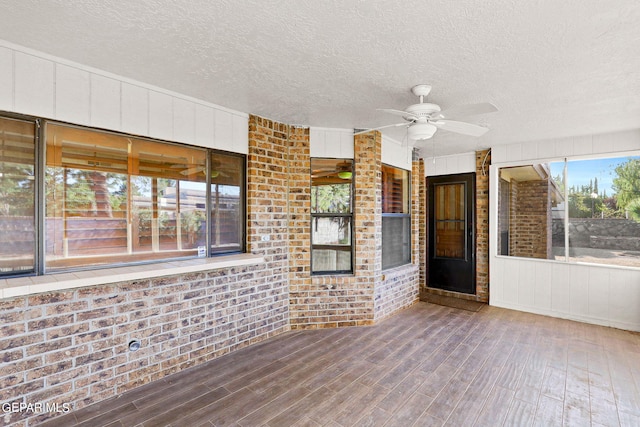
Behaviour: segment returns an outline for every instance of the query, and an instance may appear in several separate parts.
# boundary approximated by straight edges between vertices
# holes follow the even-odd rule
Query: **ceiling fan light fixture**
[[[345,180],[353,178],[352,177],[352,171],[341,171],[339,172],[338,173],[338,177]]]
[[[432,138],[436,131],[437,127],[429,123],[415,123],[408,128],[408,138],[415,140],[424,140]]]
[[[219,171],[215,170],[211,170],[210,174],[211,178],[216,178],[220,175]]]

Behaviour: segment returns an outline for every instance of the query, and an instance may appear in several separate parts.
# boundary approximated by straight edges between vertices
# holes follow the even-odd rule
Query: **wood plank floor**
[[[595,426],[640,426],[640,334],[486,306],[476,313],[421,302],[372,327],[301,331],[293,331],[131,391],[120,396],[73,412],[49,422],[46,426],[336,426]]]

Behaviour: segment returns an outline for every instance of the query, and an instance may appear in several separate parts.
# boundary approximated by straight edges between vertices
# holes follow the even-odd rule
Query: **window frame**
[[[354,167],[355,163],[354,159],[321,157],[310,157],[310,170],[309,174],[310,180],[310,189],[312,193],[314,187],[313,183],[312,170],[314,160],[329,160],[339,162],[349,161],[351,165],[350,191],[349,206],[350,213],[314,213],[312,205],[310,209],[310,219],[311,225],[309,233],[310,245],[310,267],[311,275],[316,276],[336,275],[345,274],[354,274],[355,254],[354,217],[354,207],[355,177],[356,175]],[[333,250],[346,252],[347,245],[342,245],[314,244],[313,239],[313,226],[315,218],[349,218],[349,230],[350,242],[348,246],[350,254],[350,264],[351,268],[347,270],[322,270],[314,271],[313,261],[314,257],[314,250]]]
[[[391,165],[383,163],[381,173],[386,167],[406,174],[406,188],[401,190],[407,194],[406,206],[402,207],[407,211],[404,213],[390,212],[385,212],[385,187],[383,179],[381,195],[382,203],[382,216],[381,223],[386,218],[402,218],[408,221],[405,233],[407,234],[402,236],[404,246],[404,240],[407,239],[408,250],[407,257],[399,261],[389,264],[385,264],[384,250],[385,246],[384,242],[385,238],[384,227],[382,227],[381,236],[381,260],[382,270],[386,270],[391,269],[412,263],[412,257],[413,253],[412,242],[413,237],[412,232],[412,171]]]
[[[569,184],[570,180],[569,164],[572,162],[608,160],[640,156],[640,150],[632,150],[617,152],[609,152],[587,155],[554,157],[497,163],[491,166],[495,170],[492,174],[495,184],[496,200],[494,205],[495,211],[493,218],[495,222],[495,234],[491,239],[492,252],[493,256],[503,259],[514,259],[574,265],[588,265],[606,268],[639,270],[640,266],[627,265],[594,261],[585,261],[577,260],[570,255],[573,247],[570,243],[570,226],[569,203],[570,188]],[[512,255],[510,249],[507,250],[508,254],[503,254],[501,248],[500,226],[501,206],[500,200],[501,170],[505,168],[513,168],[545,164],[549,165],[553,163],[563,163],[561,179],[565,189],[561,193],[564,199],[563,220],[563,239],[562,254],[549,258],[542,258]],[[550,172],[549,178],[553,181],[553,174]],[[511,199],[508,204],[508,209],[510,209]],[[511,222],[508,229],[511,230]],[[605,258],[597,258],[601,260]]]
[[[0,114],[0,118],[10,119],[33,123],[35,127],[34,142],[35,146],[34,185],[35,211],[35,231],[34,268],[27,271],[0,272],[0,279],[8,279],[29,276],[44,276],[74,272],[74,271],[101,270],[120,267],[153,264],[202,258],[215,258],[221,256],[246,253],[247,243],[247,158],[246,154],[224,151],[196,145],[181,143],[88,126],[3,111]],[[46,219],[47,202],[46,197],[46,172],[48,167],[47,162],[47,125],[53,125],[79,129],[83,131],[104,134],[146,142],[198,150],[203,150],[206,161],[206,176],[204,180],[204,185],[206,189],[205,204],[206,230],[205,234],[206,248],[204,256],[198,255],[197,250],[194,255],[161,257],[162,251],[158,252],[159,256],[148,259],[121,259],[114,262],[109,262],[98,264],[76,265],[60,268],[47,268],[46,255],[47,238]],[[216,153],[241,159],[242,176],[239,183],[240,192],[239,196],[241,212],[238,217],[239,242],[229,250],[214,251],[211,245],[210,229],[211,225],[211,160]],[[136,176],[127,171],[127,177]],[[128,187],[127,192],[132,191]]]

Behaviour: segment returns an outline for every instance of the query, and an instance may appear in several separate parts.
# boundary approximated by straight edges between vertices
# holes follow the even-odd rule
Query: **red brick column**
[[[476,152],[476,300],[488,303],[489,297],[489,168],[491,161],[491,155],[490,150],[486,150]]]

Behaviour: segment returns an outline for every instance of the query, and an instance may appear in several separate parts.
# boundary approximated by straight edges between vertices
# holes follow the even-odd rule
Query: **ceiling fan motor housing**
[[[422,117],[429,118],[432,114],[440,112],[441,108],[437,104],[427,103],[420,103],[418,104],[413,104],[406,108],[406,112],[410,113],[420,118]]]
[[[408,138],[415,140],[424,140],[432,138],[436,131],[437,127],[429,123],[416,123],[412,125],[408,128]]]

